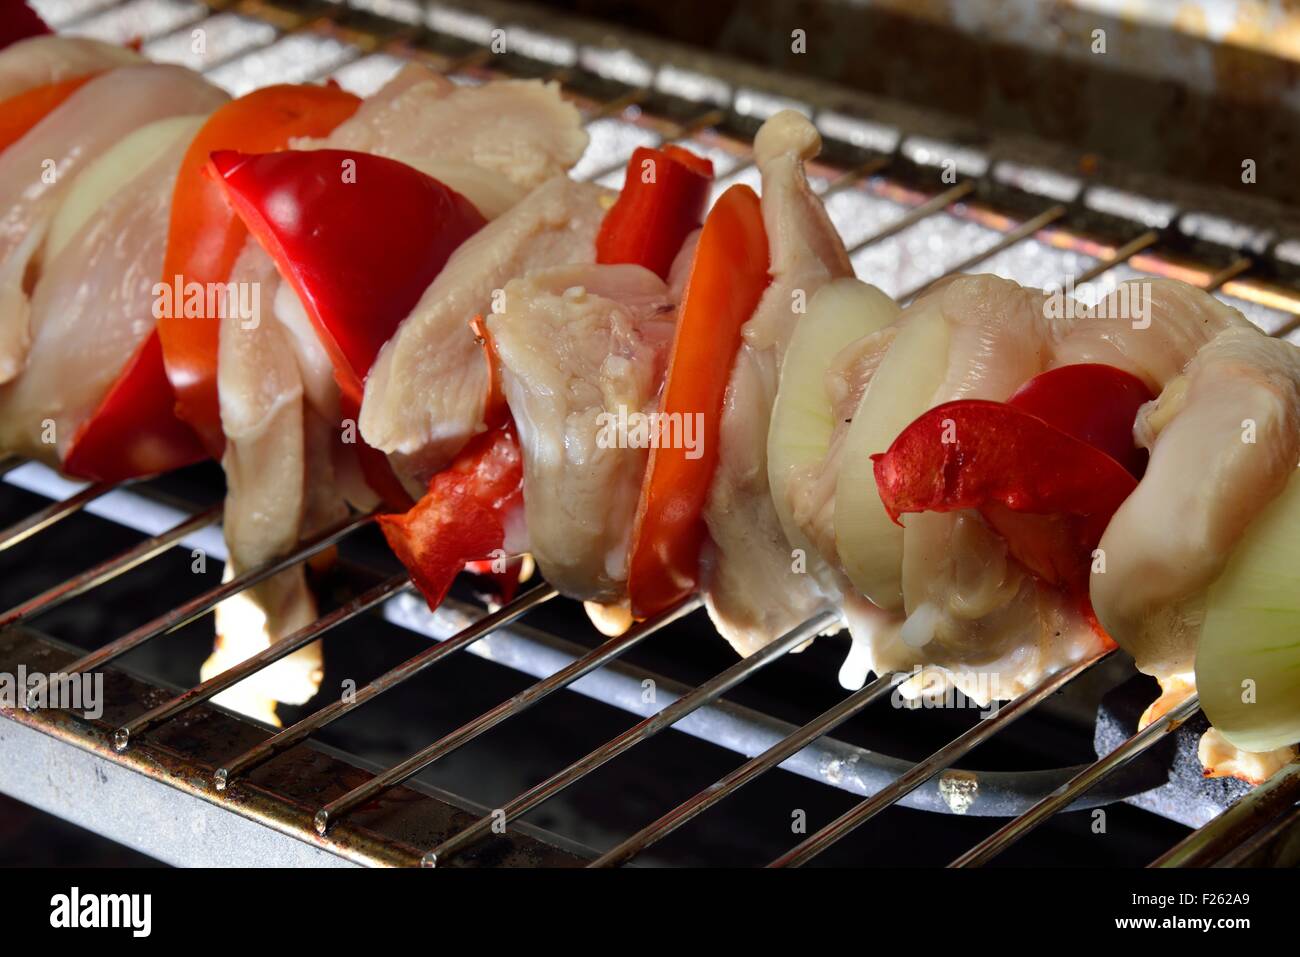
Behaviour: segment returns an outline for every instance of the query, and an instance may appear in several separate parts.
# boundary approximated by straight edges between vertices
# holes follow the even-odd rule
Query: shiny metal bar
[[[1101,276],[1113,268],[1126,262],[1138,253],[1152,246],[1158,241],[1159,233],[1155,230],[1148,230],[1116,249],[1112,255],[1090,267],[1074,280],[1076,285],[1089,282]]]
[[[896,682],[892,675],[882,675],[773,746],[662,816],[590,864],[590,868],[619,867],[730,795],[750,781],[777,766],[847,720],[890,691]]]
[[[1208,292],[1213,292],[1219,289],[1225,284],[1248,270],[1254,264],[1249,257],[1240,257],[1225,268],[1211,275],[1203,288]]]
[[[385,692],[413,677],[444,658],[483,638],[558,594],[554,588],[545,584],[536,586],[495,611],[484,616],[444,641],[433,645],[372,681],[348,698],[335,701],[295,724],[240,755],[215,772],[214,783],[217,791],[224,791],[234,778],[304,740],[323,727]]]
[[[119,752],[125,751],[133,740],[151,728],[170,720],[192,707],[215,696],[268,666],[316,640],[335,627],[377,606],[395,594],[411,586],[408,576],[403,572],[384,581],[283,639],[195,687],[176,696],[123,725],[114,734],[114,749]]]
[[[373,513],[351,517],[305,540],[295,552],[260,567],[241,574],[222,584],[184,602],[100,649],[85,656],[63,669],[61,675],[67,677],[95,670],[147,641],[181,627],[196,619],[224,600],[326,549],[357,529],[373,520]],[[28,694],[28,705],[39,698],[44,690],[38,681]]]
[[[874,234],[863,239],[846,251],[850,256],[865,248],[895,235],[926,218],[939,212],[973,192],[975,188],[975,182],[968,180],[957,184],[913,208],[897,220],[889,224]]]
[[[1213,866],[1242,845],[1244,837],[1252,834],[1267,826],[1273,819],[1283,814],[1300,799],[1300,759],[1296,759],[1214,819],[1189,835],[1150,865],[1155,868],[1188,867]]]
[[[52,503],[0,532],[0,552],[8,549],[28,539],[49,527],[81,510],[90,502],[117,487],[115,483],[96,483],[88,486],[64,500]]]
[[[422,863],[432,867],[485,836],[501,818],[507,823],[545,802],[562,790],[632,747],[655,734],[730,690],[788,652],[835,625],[841,620],[838,612],[828,610],[796,627],[749,657],[741,660],[712,679],[564,769],[515,798],[499,811],[482,818],[474,824],[449,838],[425,855]]]
[[[996,714],[982,721],[918,764],[872,797],[865,800],[809,837],[785,854],[770,863],[769,867],[801,866],[944,769],[985,741],[1027,713],[1076,677],[1113,653],[1112,649],[1100,652],[1056,672],[1025,693],[998,710]]]
[[[1300,833],[1300,805],[1296,805],[1291,811],[1255,832],[1227,852],[1210,866],[1222,868],[1231,868],[1244,866],[1285,867],[1296,867],[1300,851],[1293,850],[1288,854],[1279,849],[1279,853],[1283,855],[1279,860],[1259,862],[1250,860],[1271,847],[1285,845],[1289,837]]]
[[[1196,695],[1191,696],[1140,731],[1019,817],[1011,821],[973,848],[953,861],[950,866],[955,868],[981,866],[1026,835],[1058,811],[1066,807],[1110,774],[1121,768],[1162,740],[1167,733],[1176,729],[1199,710],[1199,701]]]
[[[393,767],[320,809],[315,816],[316,831],[323,835],[336,820],[357,806],[396,786],[444,756],[462,746],[503,721],[529,708],[553,692],[563,688],[621,655],[673,622],[698,609],[701,603],[694,598],[667,612],[635,625],[622,635],[611,639],[565,667],[484,713]]]
[[[880,172],[890,164],[892,158],[885,156],[879,156],[871,159],[843,173],[835,179],[823,190],[818,195],[824,201],[833,195],[846,189],[850,188]]]
[[[144,540],[115,556],[48,589],[0,614],[0,630],[43,612],[48,611],[75,597],[128,571],[160,554],[185,537],[215,522],[221,517],[222,507],[217,505],[198,513],[166,531]]]
[[[974,254],[945,270],[941,275],[925,282],[899,296],[897,300],[901,303],[906,303],[937,282],[954,275],[965,272],[971,268],[1033,235],[1043,228],[1064,216],[1066,212],[1065,205],[1057,204],[1045,210],[1006,233],[988,249]]]

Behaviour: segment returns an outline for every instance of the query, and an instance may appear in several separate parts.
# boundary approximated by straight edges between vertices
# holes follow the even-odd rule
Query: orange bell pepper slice
[[[87,82],[100,74],[93,73],[38,86],[11,97],[0,103],[0,153],[16,142]]]
[[[684,448],[651,448],[634,527],[629,562],[628,589],[633,615],[642,619],[674,606],[697,588],[700,552],[706,533],[702,512],[717,464],[721,420],[726,389],[742,339],[741,332],[769,283],[769,251],[759,198],[749,186],[736,185],[724,192],[705,219],[679,313],[660,411],[668,414],[703,415],[700,455],[691,459]]]

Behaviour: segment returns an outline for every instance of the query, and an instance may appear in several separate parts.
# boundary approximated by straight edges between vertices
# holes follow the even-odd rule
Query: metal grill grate
[[[546,27],[444,5],[385,0],[295,4],[177,0],[87,1],[37,4],[58,29],[119,41],[140,38],[148,55],[200,69],[235,94],[268,82],[317,80],[329,75],[360,93],[372,92],[408,60],[417,57],[458,82],[475,83],[501,73],[560,79],[584,112],[594,145],[576,174],[615,187],[635,146],[682,139],[711,156],[720,172],[717,189],[758,178],[746,138],[773,110],[792,105],[812,114],[827,138],[826,161],[809,169],[861,273],[905,302],[937,278],[979,267],[1042,286],[1074,273],[1100,296],[1122,278],[1143,273],[1178,276],[1222,296],[1272,335],[1300,336],[1300,291],[1277,280],[1290,273],[1287,241],[1262,230],[1140,196],[894,129],[724,75],[676,66],[607,42],[586,43]],[[621,657],[700,605],[694,600],[591,649],[533,669],[540,680],[398,764],[365,779],[309,816],[315,837],[292,815],[257,810],[240,784],[252,770],[442,660],[493,635],[516,643],[498,646],[497,660],[536,652],[536,639],[510,634],[513,623],[557,595],[540,584],[499,609],[467,619],[465,609],[449,609],[438,619],[421,611],[404,575],[385,579],[286,640],[205,683],[140,709],[107,739],[51,710],[11,716],[167,780],[340,854],[369,862],[411,863],[411,855],[358,851],[358,831],[345,826],[350,815],[490,729],[581,680],[604,676],[607,699],[623,705],[614,687]],[[825,766],[855,750],[826,736],[891,690],[890,677],[879,678],[797,729],[729,704],[722,697],[832,623],[828,614],[811,621],[703,683],[494,811],[458,823],[418,858],[426,865],[455,863],[502,821],[511,822],[665,728],[701,724],[692,732],[752,756],[744,764],[619,844],[590,866],[621,865],[776,766],[828,781]],[[440,640],[355,693],[222,760],[214,773],[203,764],[160,768],[149,734],[354,617],[382,607],[391,620],[423,629]],[[932,787],[967,754],[1107,657],[1103,654],[1060,671],[918,763],[903,763],[882,778],[834,782],[858,791],[864,800],[771,863],[801,866],[886,808]],[[1194,697],[1091,765],[1032,777],[1035,786],[1013,792],[1005,807],[1018,817],[953,863],[981,865],[1059,810],[1125,797],[1105,789],[1115,772],[1151,748],[1198,711]],[[1164,864],[1240,858],[1300,797],[1300,765],[1294,765],[1159,860]],[[211,531],[220,511],[216,505],[191,516],[169,511],[171,528],[151,517],[153,536],[0,615],[0,627],[19,626],[200,534],[219,556]],[[59,670],[71,675],[93,671],[207,613],[220,601],[329,547],[372,521],[360,515],[307,541],[293,554],[209,590]],[[0,533],[0,552],[43,532],[79,510],[144,499],[131,490],[62,485],[40,466],[11,461],[0,465],[7,481],[55,494],[56,502]],[[960,179],[932,189],[946,160],[954,160]],[[976,250],[955,263],[935,257],[935,247]],[[1000,776],[962,772],[994,793]],[[500,36],[511,53],[493,56],[486,45]],[[206,31],[201,54],[191,41],[197,29]]]

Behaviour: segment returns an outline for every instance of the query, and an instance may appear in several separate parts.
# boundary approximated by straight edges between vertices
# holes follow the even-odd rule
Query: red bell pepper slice
[[[99,74],[93,73],[37,86],[15,95],[0,103],[0,153],[15,143],[84,84]]]
[[[128,362],[93,415],[78,427],[62,463],[66,474],[96,481],[113,482],[166,472],[203,460],[209,455],[193,431],[173,414],[172,389],[164,373],[161,346],[157,335],[151,333]]]
[[[336,379],[345,397],[358,409],[363,395],[363,382],[376,355],[445,264],[451,253],[486,221],[467,199],[425,174],[398,161],[366,153],[337,150],[291,151],[256,155],[221,150],[212,154],[211,164],[233,207],[297,292],[332,360]]]
[[[604,264],[632,263],[642,265],[667,280],[669,270],[687,235],[701,224],[712,181],[713,171],[712,162],[671,144],[663,149],[637,148],[629,160],[624,186],[616,202],[606,214],[597,237],[597,262]]]
[[[467,445],[448,468],[434,476],[421,500],[405,514],[379,516],[378,522],[390,546],[411,575],[432,610],[444,599],[455,577],[470,563],[490,560],[504,547],[508,512],[522,503],[523,463],[512,423],[480,434]]]
[[[873,455],[874,474],[884,507],[895,521],[908,512],[978,509],[1005,539],[1014,558],[1050,583],[1085,589],[1092,554],[1114,512],[1136,487],[1136,478],[1110,455],[1028,412],[1009,404],[979,400],[961,400],[940,405],[920,416],[899,435],[887,452]]]
[[[47,35],[53,32],[38,14],[23,0],[3,0],[0,4],[0,50],[21,40],[36,36]]]
[[[210,153],[228,148],[257,153],[284,149],[294,137],[324,137],[354,113],[361,99],[334,86],[286,85],[268,86],[229,102],[211,114],[190,145],[182,161],[173,194],[162,280],[167,285],[226,283],[247,236],[246,228],[227,202],[222,186],[207,175]],[[218,316],[176,315],[160,318],[157,327],[168,377],[175,394],[176,414],[194,428],[213,457],[220,458],[225,442],[220,420],[217,382]]]
[[[1139,479],[1145,470],[1148,453],[1133,441],[1133,427],[1139,408],[1154,397],[1144,382],[1132,374],[1105,364],[1090,363],[1069,365],[1050,370],[1032,378],[1012,395],[1008,404],[1027,412],[1110,455]]]
[[[660,411],[671,414],[704,414],[700,456],[691,459],[684,448],[651,448],[637,512],[629,560],[628,589],[633,615],[643,619],[671,607],[695,590],[699,572],[699,552],[707,531],[701,514],[718,461],[719,436],[725,391],[741,340],[741,329],[751,316],[769,282],[769,252],[759,198],[749,186],[737,185],[727,190],[717,201],[704,223],[679,313]]]

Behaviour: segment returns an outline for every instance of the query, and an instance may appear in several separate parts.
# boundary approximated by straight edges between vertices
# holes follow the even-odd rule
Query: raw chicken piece
[[[234,314],[221,318],[218,364],[218,386],[223,430],[228,440],[222,463],[228,481],[223,528],[229,554],[224,579],[279,558],[297,546],[307,508],[305,417],[302,377],[290,336],[266,306],[279,280],[269,257],[250,239],[231,273],[231,283],[250,283],[258,292],[259,313],[251,321]],[[316,606],[299,564],[221,603],[215,610],[216,646],[200,672],[205,681],[315,620]],[[276,701],[302,704],[315,693],[321,677],[320,647],[314,643],[218,696],[217,703],[276,725]]]
[[[0,448],[41,460],[57,468],[78,427],[94,412],[129,358],[153,327],[153,288],[161,272],[173,183],[188,142],[178,142],[109,199],[53,261],[46,264],[30,298],[32,342],[25,373],[0,388]]]
[[[0,383],[11,381],[22,370],[33,333],[29,298],[32,286],[32,267],[39,267],[40,246],[60,200],[78,171],[134,129],[161,118],[207,113],[225,101],[226,95],[190,71],[174,66],[142,65],[117,68],[87,83],[16,143],[0,155],[0,277]],[[166,236],[166,216],[156,228],[161,237]],[[142,320],[152,314],[147,308],[141,315]]]
[[[408,66],[327,138],[329,147],[381,154],[427,170],[433,175],[445,164],[469,164],[525,189],[532,189],[573,167],[587,147],[588,139],[576,107],[561,98],[559,84],[530,80],[500,80],[477,86],[457,86],[421,66]]]
[[[950,685],[980,704],[1010,698],[1037,684],[1045,675],[1100,648],[1102,642],[1063,592],[1041,584],[1010,556],[1002,539],[973,510],[943,513],[931,512],[905,515],[901,572],[905,620],[850,613],[855,646],[844,672],[860,680],[868,672],[909,671],[924,667],[925,675],[902,686],[905,695]],[[949,328],[946,372],[928,407],[958,399],[1002,400],[1047,366],[1063,327],[1049,318],[1044,295],[993,275],[961,276],[932,289],[903,312],[898,327],[937,315]],[[857,364],[838,372],[846,395],[865,387],[890,336],[882,334],[879,341],[861,344]]]
[[[1282,490],[1300,460],[1300,349],[1266,336],[1239,320],[1198,350],[1183,373],[1166,380],[1160,398],[1142,408],[1134,432],[1152,453],[1146,474],[1109,523],[1100,546],[1106,558],[1105,572],[1092,574],[1090,587],[1094,608],[1105,629],[1135,655],[1139,669],[1162,678],[1192,671],[1201,622],[1205,589],[1217,578],[1248,525]],[[1254,422],[1254,441],[1244,441],[1243,421]],[[1188,324],[1199,324],[1194,312],[1182,317]]]
[[[702,556],[706,605],[716,627],[740,654],[747,656],[835,602],[836,590],[818,556],[806,556],[807,568],[801,568],[784,534],[770,496],[766,455],[768,430],[784,348],[798,320],[797,293],[805,303],[829,280],[854,275],[843,246],[821,203],[808,186],[802,163],[818,154],[822,142],[814,126],[802,115],[788,110],[775,114],[761,128],[755,140],[755,154],[762,177],[762,210],[770,248],[772,281],[743,330],[744,340],[734,365],[725,399],[720,436],[719,461],[704,514],[712,540]]]
[[[0,102],[39,86],[63,81],[118,67],[143,62],[139,54],[123,46],[112,45],[92,39],[51,35],[30,38],[8,46],[0,54]]]
[[[665,372],[673,331],[673,309],[665,284],[651,272],[637,265],[565,266],[536,271],[505,286],[505,311],[488,318],[488,328],[501,365],[503,391],[513,414],[523,454],[525,512],[531,551],[547,580],[564,594],[589,601],[614,602],[624,596],[630,536],[649,452],[648,444],[620,441],[615,418],[625,418],[634,429],[640,417],[655,410]]]
[[[1164,279],[1126,281],[1072,325],[1057,348],[1050,367],[1082,363],[1102,363],[1127,371],[1142,379],[1156,394],[1179,373],[1204,344],[1227,328],[1254,328],[1235,310],[1197,288],[1177,280]]]
[[[1118,509],[1099,545],[1106,558],[1105,571],[1091,575],[1090,595],[1100,623],[1135,657],[1138,668],[1158,678],[1163,694],[1142,716],[1142,727],[1169,710],[1195,690],[1194,663],[1204,615],[1206,590],[1219,576],[1250,523],[1280,493],[1300,460],[1300,350],[1261,334],[1238,313],[1196,287],[1169,280],[1152,281],[1150,328],[1135,328],[1131,322],[1083,319],[1062,344],[1057,362],[1106,361],[1141,376],[1160,396],[1143,407],[1135,424],[1135,440],[1151,452],[1150,463],[1134,494]],[[1239,750],[1212,727],[1200,741],[1199,756],[1209,776],[1232,776],[1258,784],[1296,756],[1292,746],[1261,754]],[[1256,442],[1243,442],[1244,421],[1254,422]]]
[[[453,255],[391,340],[383,347],[367,378],[359,425],[365,441],[388,454],[398,473],[419,491],[434,472],[446,465],[471,437],[483,429],[488,368],[469,324],[474,316],[492,311],[493,297],[511,279],[543,267],[594,262],[596,235],[605,212],[602,189],[559,177],[538,188],[513,209],[472,236]]]

